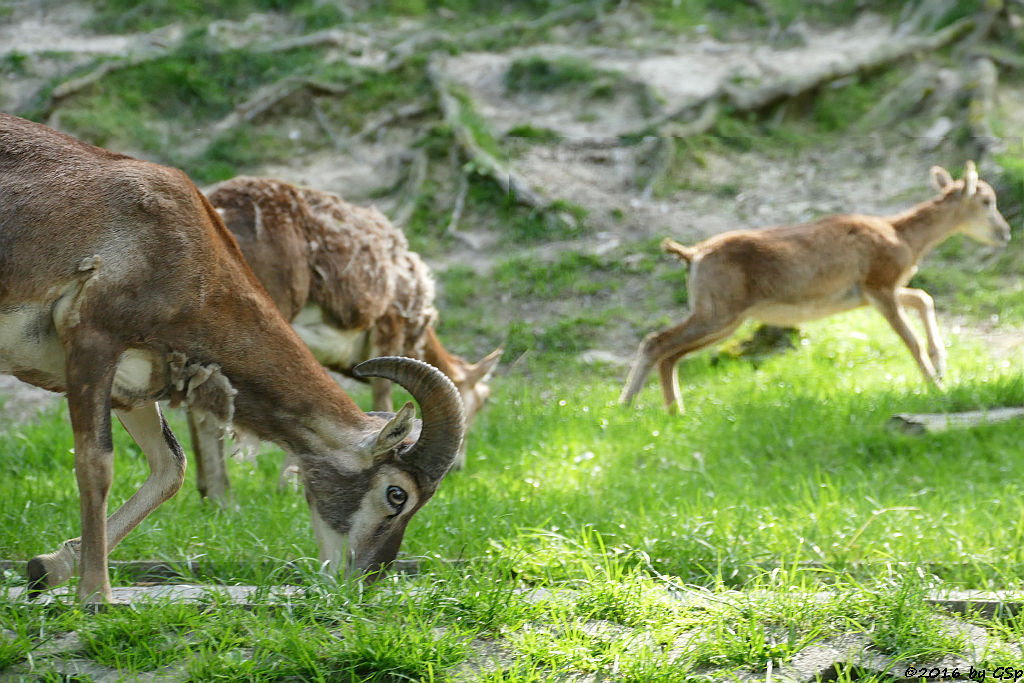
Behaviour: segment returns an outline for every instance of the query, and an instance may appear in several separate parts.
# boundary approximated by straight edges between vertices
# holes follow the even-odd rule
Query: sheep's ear
[[[490,377],[496,368],[503,354],[503,346],[500,346],[471,367],[467,372],[467,380],[474,385],[480,382],[486,382]]]
[[[413,402],[407,402],[381,430],[377,435],[371,448],[371,453],[375,458],[391,451],[401,443],[411,434],[415,427],[415,408]]]
[[[947,187],[953,183],[952,175],[947,170],[940,166],[933,166],[930,170],[930,176],[933,187],[940,192],[944,191]]]
[[[963,178],[964,180],[964,191],[966,197],[972,197],[976,194],[978,183],[978,174],[976,166],[973,161],[967,161]]]

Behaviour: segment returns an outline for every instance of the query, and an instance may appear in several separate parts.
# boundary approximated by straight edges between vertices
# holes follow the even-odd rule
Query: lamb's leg
[[[217,502],[225,502],[230,487],[224,454],[223,425],[209,414],[189,407],[186,412],[196,468],[197,487],[201,496]]]
[[[867,293],[868,299],[879,311],[902,340],[914,358],[925,378],[936,386],[941,388],[941,383],[929,358],[922,353],[920,342],[907,320],[904,310],[899,303],[897,293],[892,290],[876,290]]]
[[[743,319],[734,317],[716,319],[701,310],[693,313],[679,325],[648,335],[640,345],[637,355],[619,399],[620,403],[629,404],[641,390],[648,374],[655,364],[659,364],[663,392],[669,412],[683,408],[679,400],[678,383],[674,371],[675,365],[681,357],[717,342],[732,333]]]
[[[685,409],[679,387],[678,374],[675,369],[678,362],[684,356],[712,345],[728,337],[736,330],[741,322],[737,321],[728,325],[722,329],[686,344],[658,360],[661,387],[666,408],[670,414],[683,413]]]

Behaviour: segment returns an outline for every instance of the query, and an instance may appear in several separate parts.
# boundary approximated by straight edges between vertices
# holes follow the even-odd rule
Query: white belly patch
[[[854,309],[867,303],[859,287],[854,287],[838,296],[815,299],[793,304],[771,302],[757,305],[747,313],[750,317],[771,325],[788,326],[819,319],[838,313]]]
[[[152,373],[153,369],[152,354],[146,351],[138,349],[128,349],[120,357],[115,373],[113,388],[113,395],[122,399],[128,399],[141,398],[151,394]]]
[[[0,309],[0,372],[7,374],[20,374],[31,379],[32,383],[46,384],[48,389],[66,388],[66,356],[53,320],[53,309],[49,306],[38,304],[25,304]],[[154,360],[152,352],[139,349],[129,349],[121,355],[115,373],[112,395],[125,403],[132,403],[153,393],[152,387]]]
[[[0,309],[0,372],[13,373],[20,371],[29,371],[52,378],[58,384],[63,384],[65,373],[65,355],[53,322],[50,306],[39,304],[24,304]]]
[[[306,306],[292,322],[292,326],[320,363],[331,368],[348,369],[370,357],[368,330],[342,330],[325,322],[322,310],[314,304]]]

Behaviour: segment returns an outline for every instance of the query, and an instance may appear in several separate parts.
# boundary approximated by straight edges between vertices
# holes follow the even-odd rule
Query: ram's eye
[[[388,503],[399,512],[406,502],[408,497],[408,496],[405,490],[397,486],[389,486],[386,492],[386,496]]]

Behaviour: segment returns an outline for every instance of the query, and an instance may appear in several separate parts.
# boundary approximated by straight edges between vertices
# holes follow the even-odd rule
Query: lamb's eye
[[[408,497],[406,491],[397,486],[389,486],[386,492],[386,497],[387,501],[396,511],[400,511],[406,502]]]

